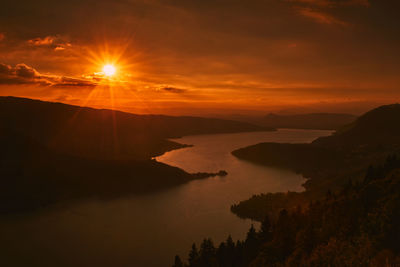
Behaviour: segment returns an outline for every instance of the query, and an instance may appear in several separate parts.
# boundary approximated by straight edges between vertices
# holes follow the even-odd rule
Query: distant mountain
[[[241,132],[252,131],[271,130],[270,128],[258,126],[247,123],[218,119],[194,117],[178,117],[158,115],[137,115],[118,111],[75,106],[14,97],[0,97],[0,123],[3,128],[7,128],[32,139],[54,150],[68,154],[83,157],[101,159],[146,159],[183,146],[167,139],[186,135]]]
[[[310,129],[335,130],[343,126],[352,122],[356,119],[356,116],[349,114],[327,113],[312,113],[308,114],[286,115],[280,115],[271,113],[264,117],[259,119],[257,122],[258,125],[275,128],[287,128]]]

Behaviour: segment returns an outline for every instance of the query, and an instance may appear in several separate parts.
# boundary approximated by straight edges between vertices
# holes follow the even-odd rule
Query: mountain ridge
[[[343,113],[309,113],[301,114],[285,115],[281,115],[273,113],[270,113],[259,120],[259,125],[267,126],[277,128],[292,128],[307,129],[330,130],[335,130],[353,121],[357,118],[355,115]]]
[[[181,169],[149,159],[154,155],[185,146],[165,139],[190,132],[184,128],[196,124],[195,133],[224,132],[247,130],[266,130],[259,127],[241,123],[190,117],[176,118],[165,116],[144,116],[109,110],[102,110],[14,97],[0,97],[0,178],[0,214],[34,210],[60,202],[92,198],[108,199],[125,195],[151,192],[182,184],[197,179],[226,174],[222,171],[218,173],[188,173]],[[166,129],[161,128],[166,125],[170,126]]]
[[[55,149],[69,154],[91,158],[116,159],[148,159],[170,150],[183,147],[182,145],[167,139],[196,134],[229,133],[247,131],[264,131],[273,129],[240,122],[225,120],[186,116],[178,117],[162,115],[138,115],[114,110],[75,106],[61,103],[57,103],[14,97],[0,97],[0,121],[3,126],[30,137]]]

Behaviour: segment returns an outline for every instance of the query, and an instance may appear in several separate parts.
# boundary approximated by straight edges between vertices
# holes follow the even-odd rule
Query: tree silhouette
[[[195,267],[195,266],[199,266],[199,253],[198,251],[195,243],[193,243],[191,251],[189,253],[189,257],[188,261],[190,266]]]
[[[211,239],[204,239],[201,245],[200,250],[200,254],[199,261],[202,267],[203,266],[217,266],[216,251],[216,250],[213,243]]]
[[[176,255],[175,258],[174,265],[171,267],[184,267],[184,265],[182,261],[179,256],[180,255]]]
[[[272,227],[270,219],[268,215],[266,215],[266,216],[262,222],[259,237],[260,235],[260,239],[264,242],[270,241],[272,239],[271,228]]]

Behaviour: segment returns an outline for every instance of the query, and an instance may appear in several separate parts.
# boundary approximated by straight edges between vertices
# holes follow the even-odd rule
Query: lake
[[[236,149],[262,142],[304,143],[310,142],[320,136],[330,135],[332,131],[280,129],[274,132],[261,132],[188,136],[173,141],[194,146],[168,152],[155,160],[179,167],[189,172],[215,172],[225,169],[229,174],[224,177],[216,177],[193,181],[183,185],[159,192],[144,195],[130,196],[108,201],[90,200],[73,204],[61,204],[35,213],[15,215],[0,219],[0,246],[2,266],[59,266],[94,266],[98,267],[105,266],[171,266],[176,254],[180,254],[184,260],[193,242],[200,243],[203,238],[212,238],[216,244],[226,239],[230,233],[234,240],[244,238],[252,222],[238,218],[230,212],[230,205],[250,197],[254,194],[260,193],[286,191],[301,191],[304,180],[302,176],[286,170],[266,167],[239,160],[229,154]]]

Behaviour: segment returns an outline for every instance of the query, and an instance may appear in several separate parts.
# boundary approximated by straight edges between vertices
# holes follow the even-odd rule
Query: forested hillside
[[[394,104],[377,108],[368,112],[352,123],[339,130],[331,136],[318,138],[310,144],[291,144],[263,143],[236,150],[231,153],[240,159],[264,165],[290,169],[303,175],[308,179],[305,184],[306,191],[302,193],[289,193],[287,197],[282,198],[279,194],[275,195],[258,195],[233,207],[233,211],[242,217],[248,217],[260,220],[260,214],[250,217],[251,213],[255,214],[261,211],[254,206],[260,206],[268,200],[275,209],[292,207],[294,205],[307,203],[311,200],[317,200],[325,195],[329,191],[335,192],[341,189],[350,178],[354,181],[361,181],[365,175],[369,164],[383,164],[388,155],[400,153],[400,104]],[[250,213],[250,210],[258,210]]]
[[[207,238],[198,248],[194,244],[187,259],[183,264],[180,257],[176,257],[174,267],[188,266],[193,267],[211,266],[226,267],[250,266],[254,267],[271,266],[363,266],[400,266],[400,251],[398,245],[400,241],[400,160],[395,156],[390,156],[386,160],[384,165],[370,166],[362,182],[349,182],[337,193],[328,192],[321,200],[310,202],[305,208],[298,207],[288,210],[282,209],[276,218],[264,217],[261,227],[258,231],[252,227],[249,231],[245,240],[234,242],[229,236],[225,242],[215,245]]]

